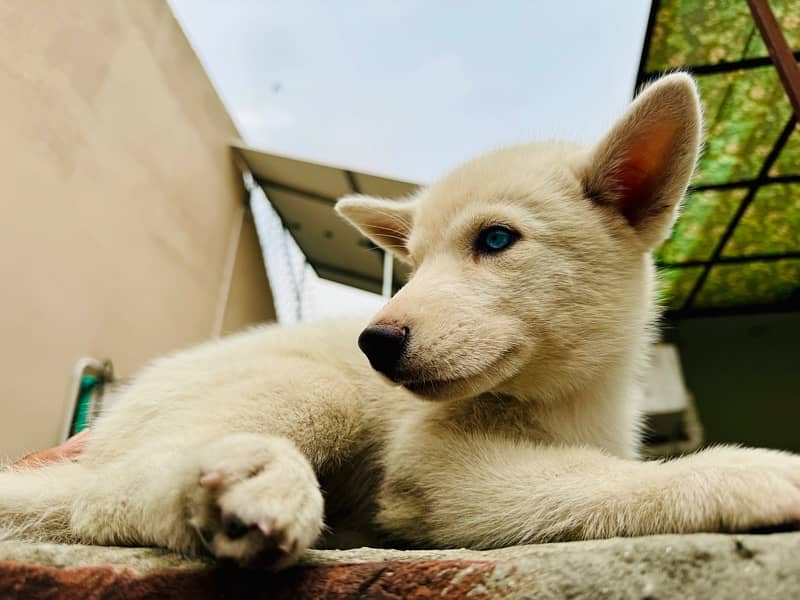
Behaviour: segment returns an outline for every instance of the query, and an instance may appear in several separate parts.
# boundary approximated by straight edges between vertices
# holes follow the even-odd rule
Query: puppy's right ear
[[[336,211],[347,220],[376,245],[392,253],[400,259],[406,261],[409,255],[407,244],[413,221],[415,205],[414,199],[407,199],[393,200],[360,195],[343,196],[336,204]]]
[[[698,155],[701,136],[701,108],[695,83],[689,75],[677,73],[662,78],[644,90],[634,101],[623,116],[591,153],[589,167],[584,176],[584,186],[588,196],[599,203],[615,207],[625,218],[638,235],[647,249],[652,249],[668,236],[682,198],[687,188]]]

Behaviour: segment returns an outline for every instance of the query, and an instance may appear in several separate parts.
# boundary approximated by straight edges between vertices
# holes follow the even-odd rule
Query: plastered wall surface
[[[82,0],[78,2],[28,1],[0,3],[0,166],[0,456],[12,456],[57,442],[65,414],[67,384],[76,360],[82,356],[111,357],[120,375],[130,375],[151,357],[257,321],[275,318],[252,222],[243,210],[243,191],[228,145],[239,135],[164,0]]]

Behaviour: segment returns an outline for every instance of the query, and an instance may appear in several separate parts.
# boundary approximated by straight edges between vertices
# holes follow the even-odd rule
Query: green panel
[[[780,254],[800,251],[800,184],[774,184],[761,187],[736,228],[733,235],[723,250],[723,256],[744,256],[758,254]]]
[[[759,304],[777,304],[788,301],[800,287],[800,259],[786,259],[778,261],[714,265],[705,284],[696,298],[695,305],[702,308],[735,306]]]
[[[693,267],[673,268],[663,268],[659,269],[659,294],[665,306],[670,309],[680,309],[684,304],[703,268],[697,266]]]
[[[743,58],[766,57],[768,53],[754,22],[745,0],[661,0],[651,36],[650,51],[646,61],[646,72],[662,71],[692,65],[703,65],[736,61]],[[796,50],[800,49],[800,0],[771,0],[770,4],[791,47]]]
[[[791,114],[790,105],[774,67],[766,67],[751,70],[697,78],[704,104],[707,127],[705,151],[700,161],[694,180],[696,184],[709,184],[754,178],[758,173]]]
[[[646,67],[647,72],[660,71],[687,65],[710,64],[741,59],[755,27],[745,0],[662,0],[651,35],[651,45]]]
[[[678,263],[689,261],[709,259],[741,201],[747,193],[745,189],[696,192],[688,197],[670,238],[659,249],[656,254],[656,259],[663,263]]]
[[[769,174],[772,176],[793,175],[800,175],[800,123],[795,128],[788,141],[780,153],[778,159],[771,169]]]

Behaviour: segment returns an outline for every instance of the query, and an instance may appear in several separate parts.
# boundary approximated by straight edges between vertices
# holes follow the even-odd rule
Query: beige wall
[[[215,327],[222,334],[232,333],[257,322],[264,321],[266,313],[268,320],[275,320],[273,298],[266,274],[263,257],[252,214],[249,210],[242,209],[242,218],[239,222],[239,230],[231,237],[232,245],[230,255],[236,259],[231,262],[230,274],[225,278],[227,286],[222,295],[229,298],[228,302],[220,303],[219,321]]]
[[[164,0],[27,0],[0,3],[0,322],[0,458],[57,442],[65,410],[67,385],[75,360],[84,355],[113,358],[118,374],[130,375],[150,357],[259,320],[275,317],[252,222],[242,209],[243,194],[228,145],[238,134]]]

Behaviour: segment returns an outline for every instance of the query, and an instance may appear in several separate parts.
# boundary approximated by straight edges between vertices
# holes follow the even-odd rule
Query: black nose
[[[366,328],[360,335],[358,339],[358,345],[367,357],[373,368],[391,378],[395,371],[406,345],[408,334],[408,329],[388,324],[378,324]]]

